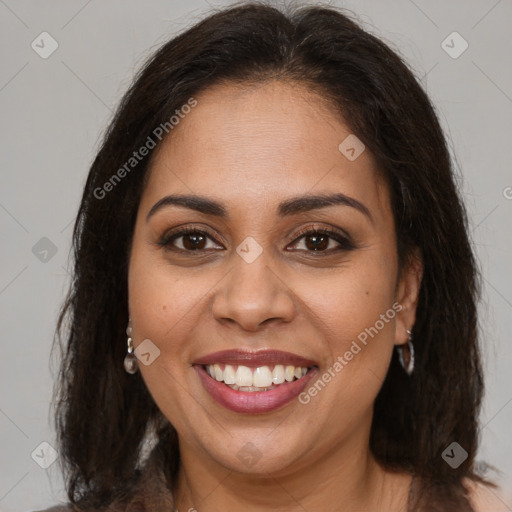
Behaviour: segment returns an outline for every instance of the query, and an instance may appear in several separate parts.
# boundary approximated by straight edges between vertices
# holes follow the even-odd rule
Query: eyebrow
[[[373,223],[373,218],[368,208],[361,202],[351,197],[341,193],[329,194],[305,195],[290,198],[280,203],[277,212],[280,217],[285,217],[313,210],[339,205],[351,207],[357,210],[363,214]],[[214,216],[224,219],[229,217],[227,210],[221,203],[202,196],[194,195],[169,195],[164,197],[155,203],[146,216],[146,222],[158,211],[165,207],[172,206],[177,206],[187,208],[207,215]]]

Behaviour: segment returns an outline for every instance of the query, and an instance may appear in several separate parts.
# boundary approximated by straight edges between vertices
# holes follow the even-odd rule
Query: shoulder
[[[466,479],[464,482],[465,487],[468,489],[470,501],[476,512],[510,512],[511,503],[503,496],[503,492],[500,488],[476,482],[472,480]]]

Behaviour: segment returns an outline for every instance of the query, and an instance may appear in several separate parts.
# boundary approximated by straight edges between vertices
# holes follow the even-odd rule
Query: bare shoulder
[[[494,488],[468,479],[463,483],[469,491],[471,502],[476,512],[510,512],[512,509],[512,504],[510,501],[510,497],[506,498],[500,488]]]

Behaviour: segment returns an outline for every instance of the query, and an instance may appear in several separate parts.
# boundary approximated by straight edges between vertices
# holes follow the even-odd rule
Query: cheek
[[[133,243],[128,275],[128,286],[129,308],[133,324],[135,345],[143,339],[148,338],[155,342],[161,350],[164,335],[184,312],[186,305],[186,300],[179,300],[180,290],[184,287],[180,281],[180,276],[171,271],[171,267],[165,265],[156,257],[160,252],[148,247],[147,243],[136,229]]]
[[[147,337],[163,345],[166,341],[179,338],[174,331],[180,332],[187,327],[187,317],[191,315],[203,292],[204,284],[190,282],[189,278],[185,279],[169,267],[157,262],[146,266],[141,258],[134,258],[130,266],[129,283],[130,312],[133,321],[135,340]]]
[[[394,345],[394,320],[400,308],[394,300],[394,272],[384,273],[366,266],[365,273],[358,269],[348,269],[327,280],[329,286],[322,292],[310,293],[308,303],[324,343],[323,351],[326,355],[317,380],[313,382],[301,397],[302,403],[313,405],[319,417],[325,413],[327,423],[332,426],[332,432],[347,432],[359,425],[363,418],[372,410],[373,404],[387,373]]]
[[[160,409],[174,425],[179,423],[179,418],[184,416],[186,411],[181,407],[181,401],[174,399],[182,393],[184,380],[183,374],[187,366],[182,363],[188,361],[187,347],[184,341],[197,323],[194,319],[195,306],[204,291],[199,283],[191,283],[170,266],[156,259],[154,252],[138,245],[135,237],[130,262],[128,282],[129,308],[134,330],[133,337],[135,348],[145,339],[151,340],[158,348],[160,352],[159,356],[148,366],[139,363],[139,370],[147,388]]]
[[[358,373],[368,375],[370,370],[380,376],[385,375],[394,343],[394,325],[396,316],[401,306],[395,303],[396,271],[396,260],[392,252],[387,255],[380,251],[369,251],[354,260],[344,268],[313,282],[301,281],[301,295],[307,298],[307,303],[317,327],[322,333],[325,343],[326,363],[330,365],[340,356],[349,362],[343,372],[354,375]]]
[[[169,367],[190,361],[192,346],[188,341],[193,338],[195,330],[199,328],[208,312],[204,310],[208,295],[222,276],[213,270],[209,273],[180,268],[167,263],[159,250],[149,249],[135,237],[131,256],[128,280],[129,307],[133,325],[135,346],[147,337],[158,346],[163,356],[159,362]]]
[[[322,314],[327,323],[341,324],[345,329],[363,328],[375,322],[394,302],[396,282],[396,269],[392,262],[384,264],[370,255],[366,258],[361,258],[345,268],[325,276],[321,287],[318,279],[315,284],[306,285],[309,291],[304,290],[304,294],[308,298],[309,304]]]

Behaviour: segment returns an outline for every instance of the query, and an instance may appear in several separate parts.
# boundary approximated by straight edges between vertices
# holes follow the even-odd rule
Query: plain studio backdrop
[[[72,229],[86,175],[111,114],[143,61],[160,45],[201,18],[214,7],[224,7],[231,2],[196,0],[26,1],[0,0],[0,31],[2,62],[0,73],[1,139],[2,168],[0,196],[0,218],[2,234],[2,263],[0,273],[1,348],[0,427],[0,510],[5,512],[34,510],[66,500],[54,453],[55,436],[49,416],[53,379],[48,360],[58,312],[69,282],[68,265]],[[415,0],[331,2],[354,12],[367,29],[384,39],[408,61],[435,104],[462,177],[461,183],[469,213],[472,235],[484,277],[484,293],[480,308],[487,390],[483,411],[479,460],[488,461],[501,471],[500,479],[508,499],[512,499],[512,442],[509,435],[512,422],[511,350],[512,314],[511,258],[512,182],[511,164],[512,132],[512,34],[510,27],[512,4],[509,0],[435,1]]]

